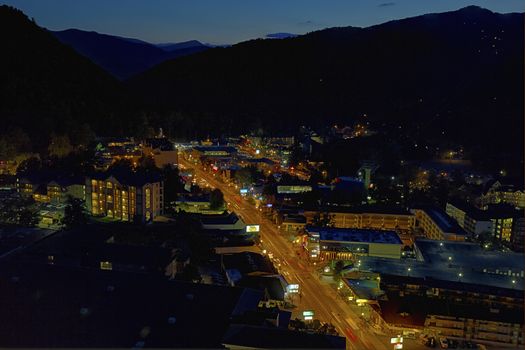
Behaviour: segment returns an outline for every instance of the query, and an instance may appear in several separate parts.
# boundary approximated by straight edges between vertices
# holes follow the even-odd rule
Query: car
[[[434,337],[430,337],[426,340],[428,341],[424,344],[428,347],[435,348],[436,346],[436,339]]]
[[[449,345],[448,339],[444,337],[440,337],[439,340],[440,347],[443,349],[448,349]]]

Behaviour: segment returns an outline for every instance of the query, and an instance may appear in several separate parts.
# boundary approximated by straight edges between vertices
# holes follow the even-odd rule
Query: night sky
[[[231,44],[249,39],[262,37],[270,33],[283,32],[301,34],[314,30],[337,26],[357,26],[362,27],[382,23],[386,21],[429,13],[455,10],[470,5],[478,5],[499,13],[514,12],[524,12],[523,0],[486,0],[482,1],[446,0],[88,0],[0,0],[1,3],[8,4],[23,10],[29,17],[34,17],[38,24],[52,30],[75,28],[140,39],[155,43],[166,42],[177,42],[194,39],[213,44]]]

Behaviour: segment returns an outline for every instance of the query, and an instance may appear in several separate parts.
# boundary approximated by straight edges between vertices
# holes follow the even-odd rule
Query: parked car
[[[435,348],[437,344],[436,339],[433,337],[429,337],[425,345],[428,347]]]
[[[444,349],[448,349],[448,344],[449,346],[448,339],[444,337],[439,337],[439,343],[441,348]]]

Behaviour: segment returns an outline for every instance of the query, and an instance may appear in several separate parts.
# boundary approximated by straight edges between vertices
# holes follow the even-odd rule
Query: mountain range
[[[0,112],[7,125],[20,127],[36,138],[54,132],[64,132],[86,122],[99,134],[138,133],[147,125],[162,127],[169,135],[188,138],[245,132],[261,129],[268,132],[295,132],[300,124],[320,128],[336,123],[346,123],[365,116],[373,124],[400,128],[399,137],[415,143],[437,141],[463,145],[495,159],[506,158],[518,163],[523,160],[523,97],[524,27],[523,14],[500,14],[473,6],[450,12],[426,15],[393,21],[366,28],[350,27],[332,28],[278,40],[257,39],[226,47],[209,47],[197,42],[153,45],[138,40],[75,30],[48,32],[17,10],[3,5],[0,9],[0,36],[5,49],[0,57],[1,95]],[[181,50],[201,50],[184,55]]]
[[[216,49],[162,63],[126,82],[137,95],[146,100],[149,108],[164,112],[176,110],[215,116],[221,122],[213,128],[229,133],[243,126],[268,130],[296,130],[297,124],[322,127],[334,122],[343,123],[364,115],[371,121],[415,128],[413,136],[421,139],[438,137],[478,147],[482,140],[489,140],[494,149],[523,148],[523,59],[524,27],[523,14],[498,14],[482,8],[471,6],[457,11],[413,17],[364,28],[351,27],[331,28],[296,37],[279,40],[254,40],[238,44],[226,49]]]
[[[165,61],[203,51],[210,47],[195,40],[179,43],[158,44],[154,45],[141,40],[103,34],[91,31],[84,31],[76,29],[69,29],[67,30],[51,32],[58,40],[65,44],[70,46],[82,55],[88,58],[101,67],[119,79],[123,80],[145,71],[155,65]]]

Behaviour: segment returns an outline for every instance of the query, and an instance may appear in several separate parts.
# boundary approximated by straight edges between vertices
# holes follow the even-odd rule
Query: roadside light
[[[516,284],[516,280],[512,280],[512,284]]]
[[[441,248],[443,246],[443,242],[440,242],[439,246],[440,244]]]
[[[451,255],[450,257],[449,255],[448,260],[451,261],[452,259]]]
[[[410,266],[409,268],[408,266],[407,271],[410,272],[411,270]]]
[[[464,275],[462,273],[458,273],[458,277],[462,277]]]
[[[264,254],[268,253],[267,252],[267,250],[265,249],[261,252]]]

